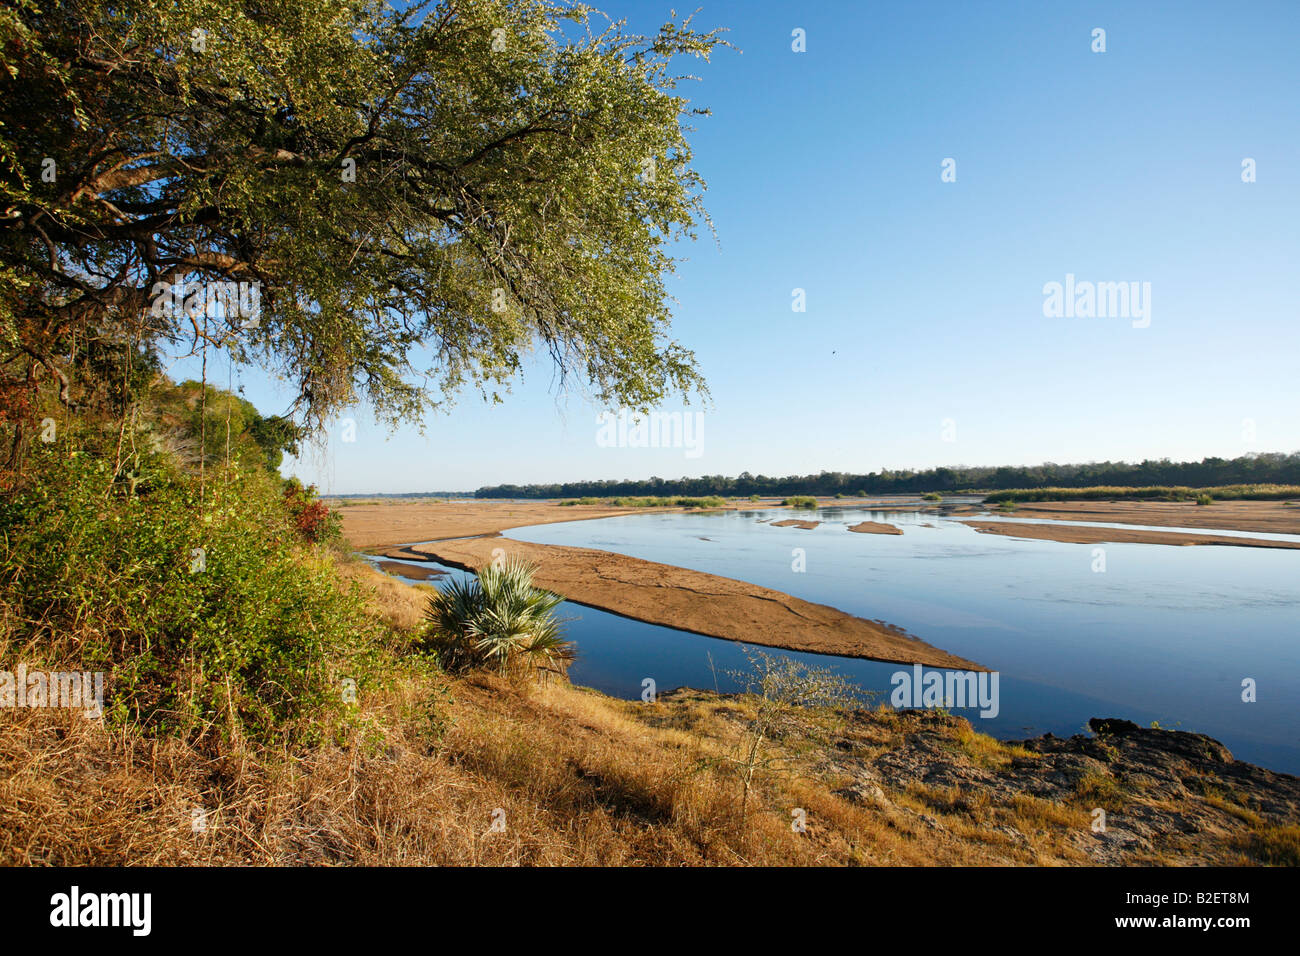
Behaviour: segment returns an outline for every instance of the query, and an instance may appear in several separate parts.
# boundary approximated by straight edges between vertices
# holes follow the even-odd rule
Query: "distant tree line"
[[[803,476],[772,477],[745,472],[734,478],[720,475],[673,479],[609,480],[520,485],[507,484],[478,488],[476,498],[547,498],[686,495],[695,496],[786,496],[804,494],[823,496],[868,494],[873,495],[996,490],[1053,487],[1180,485],[1196,487],[1255,483],[1300,484],[1300,452],[1252,454],[1233,459],[1210,457],[1198,462],[1174,462],[1167,459],[1147,460],[1140,463],[1108,462],[1077,464],[1044,463],[1036,466],[955,466],[921,470],[883,470],[866,474],[827,471]]]

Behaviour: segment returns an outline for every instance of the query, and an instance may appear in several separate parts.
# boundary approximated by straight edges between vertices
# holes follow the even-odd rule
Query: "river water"
[[[535,543],[595,548],[752,582],[906,629],[921,639],[998,671],[998,714],[984,717],[978,708],[955,709],[981,731],[1002,738],[1082,732],[1089,717],[1112,716],[1207,734],[1225,743],[1238,758],[1296,774],[1300,766],[1300,551],[1241,547],[1128,544],[1073,544],[987,535],[933,512],[824,508],[815,513],[772,510],[646,514],[527,527],[506,532],[507,537]],[[740,687],[731,673],[747,666],[739,645],[627,619],[567,602],[561,612],[580,655],[569,673],[573,681],[629,700],[641,697],[648,678],[660,692],[683,685],[729,691]],[[778,652],[836,669],[878,700],[889,703],[895,674],[911,668],[850,658]],[[903,535],[849,534],[847,526],[865,520],[892,522]],[[822,521],[812,530],[773,527],[770,522],[795,517]],[[1245,680],[1255,682],[1255,701],[1242,700]]]

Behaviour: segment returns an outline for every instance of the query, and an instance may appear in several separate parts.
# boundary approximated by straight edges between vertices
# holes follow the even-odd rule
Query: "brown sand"
[[[408,500],[398,499],[390,502],[354,504],[331,503],[343,517],[344,534],[355,547],[364,549],[401,543],[455,537],[466,537],[503,531],[511,528],[629,514],[668,513],[692,510],[679,508],[622,508],[600,505],[560,506],[557,501],[514,502],[486,499],[464,499],[445,501]],[[754,502],[744,499],[726,502],[721,508],[700,510],[734,510],[779,509],[784,507],[777,499]],[[845,506],[845,500],[822,498],[823,504]],[[876,499],[871,506],[885,507],[889,502]],[[907,510],[916,510],[913,504],[905,506]]]
[[[510,528],[638,513],[680,511],[684,509],[654,508],[617,508],[601,506],[560,506],[552,500],[526,503],[470,500],[454,500],[445,502],[403,501],[391,503],[344,506],[338,509],[343,518],[343,533],[356,548],[366,548],[439,538],[465,537],[502,531]]]
[[[379,568],[387,573],[401,576],[411,579],[425,581],[445,576],[446,572],[432,567],[420,567],[416,565],[394,561],[381,561],[376,563]]]
[[[575,602],[646,622],[744,643],[818,653],[948,668],[983,670],[979,665],[931,646],[884,622],[862,619],[824,605],[810,603],[778,591],[732,579],[592,549],[551,546],[517,542],[497,536],[433,542],[413,549],[440,563],[475,571],[493,559],[495,549],[537,564],[535,583]]]
[[[1292,549],[1300,549],[1300,541],[1278,541],[1254,538],[1244,538],[1184,532],[1167,532],[1132,529],[1119,529],[1079,526],[1009,522],[967,520],[961,522],[983,533],[997,534],[1021,538],[1043,539],[1071,543],[1142,543],[1186,546],[1195,545],[1219,545]]]
[[[819,526],[821,522],[795,519],[786,519],[784,520],[771,522],[771,527],[796,527],[801,529],[810,530]]]
[[[1300,506],[1288,505],[1282,501],[1234,501],[1217,501],[1209,506],[1199,506],[1192,502],[1141,502],[1119,501],[1030,502],[1018,503],[1013,513],[1015,517],[1139,524],[1163,527],[1180,527],[1258,532],[1300,535]]]
[[[891,524],[887,523],[871,521],[864,521],[848,528],[850,532],[881,534],[899,535],[903,534],[902,530]]]

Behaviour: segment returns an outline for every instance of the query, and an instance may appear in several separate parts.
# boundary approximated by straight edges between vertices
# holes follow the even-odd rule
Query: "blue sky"
[[[1182,459],[1300,449],[1300,288],[1300,55],[1300,6],[1293,3],[795,3],[696,1],[696,28],[726,27],[738,51],[720,50],[685,93],[712,111],[692,137],[718,236],[679,248],[674,336],[695,351],[712,390],[697,458],[677,449],[600,447],[593,405],[555,393],[549,367],[530,365],[504,405],[490,407],[469,393],[447,414],[429,416],[423,438],[411,427],[389,434],[358,409],[355,443],[331,439],[283,467],[333,494],[469,489],[485,484],[706,474],[793,473],[1168,457]],[[1045,318],[1043,286],[1069,274],[1081,281],[1151,283],[1150,326],[1136,329],[1127,318]],[[604,9],[647,32],[667,18],[669,3],[609,1]],[[281,411],[288,399],[253,370],[240,373],[248,397],[266,411]],[[793,29],[806,30],[806,53],[791,51]],[[1094,27],[1106,30],[1106,53],[1092,52]],[[1255,159],[1257,182],[1242,183],[1244,158]],[[805,289],[806,313],[791,311],[793,289]],[[956,182],[940,181],[944,159],[956,160]]]

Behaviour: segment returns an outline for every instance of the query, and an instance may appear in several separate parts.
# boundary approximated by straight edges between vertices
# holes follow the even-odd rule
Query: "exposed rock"
[[[1300,824],[1300,779],[1236,760],[1224,745],[1202,734],[1140,727],[1129,720],[1098,718],[1088,724],[1097,736],[1080,734],[1064,739],[1049,734],[1025,741],[972,745],[967,721],[938,711],[899,711],[896,718],[902,725],[900,743],[856,762],[854,749],[838,746],[833,769],[855,781],[836,793],[862,805],[898,806],[891,793],[931,794],[945,812],[976,806],[1014,806],[1016,800],[1029,796],[1075,813],[1080,821],[1077,831],[1068,831],[1068,842],[1097,864],[1124,864],[1165,861],[1240,863],[1259,829]],[[1026,836],[999,824],[993,828],[1017,846]],[[866,726],[881,719],[877,713],[861,712],[853,718]],[[1093,823],[1100,820],[1105,828],[1093,832]]]

